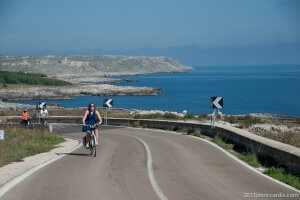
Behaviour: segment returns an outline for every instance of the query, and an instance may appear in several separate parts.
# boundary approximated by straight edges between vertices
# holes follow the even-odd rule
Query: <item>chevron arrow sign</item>
[[[111,99],[104,99],[103,106],[104,107],[111,108],[113,105],[113,100]]]
[[[211,107],[215,109],[215,108],[219,109],[223,108],[223,97],[211,97]]]

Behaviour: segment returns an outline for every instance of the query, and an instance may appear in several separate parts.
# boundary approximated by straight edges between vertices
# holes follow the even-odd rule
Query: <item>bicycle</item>
[[[40,118],[41,122],[43,128],[46,129],[50,126],[48,126],[47,118]]]
[[[95,125],[87,125],[88,128],[89,126],[89,130],[85,132],[88,134],[90,134],[89,147],[85,147],[90,150],[90,155],[94,157],[96,157],[96,138],[94,130],[98,127],[98,124],[93,124]],[[83,145],[86,146],[86,137],[84,137],[83,141]]]
[[[34,128],[34,124],[32,124],[30,119],[26,120],[19,121],[21,122],[20,123],[23,128],[30,128],[30,129]]]

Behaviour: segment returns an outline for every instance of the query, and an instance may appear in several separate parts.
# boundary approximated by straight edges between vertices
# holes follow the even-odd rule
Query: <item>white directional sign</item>
[[[0,140],[4,140],[4,130],[0,130]]]
[[[211,107],[214,108],[220,109],[223,108],[223,97],[211,97]]]
[[[103,106],[104,107],[111,108],[113,105],[113,100],[111,99],[104,99]]]
[[[37,109],[41,109],[46,108],[46,102],[39,102],[37,106]]]

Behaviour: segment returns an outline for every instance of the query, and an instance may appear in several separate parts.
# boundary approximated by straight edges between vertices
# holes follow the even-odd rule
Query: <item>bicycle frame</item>
[[[91,156],[96,157],[96,140],[95,131],[94,131],[96,127],[94,127],[90,125],[89,126],[91,130],[86,132],[88,133],[86,134],[90,134],[89,145],[89,149],[91,153],[90,154]]]

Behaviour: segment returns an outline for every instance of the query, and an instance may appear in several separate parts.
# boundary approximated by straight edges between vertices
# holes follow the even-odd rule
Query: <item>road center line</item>
[[[155,192],[159,198],[159,199],[164,200],[168,200],[168,199],[165,195],[161,190],[158,184],[154,175],[153,168],[153,164],[152,166],[153,161],[152,160],[152,156],[150,148],[146,142],[141,139],[137,137],[124,134],[113,133],[115,134],[129,137],[133,138],[143,144],[146,151],[147,157],[147,166],[148,176],[152,187]]]

